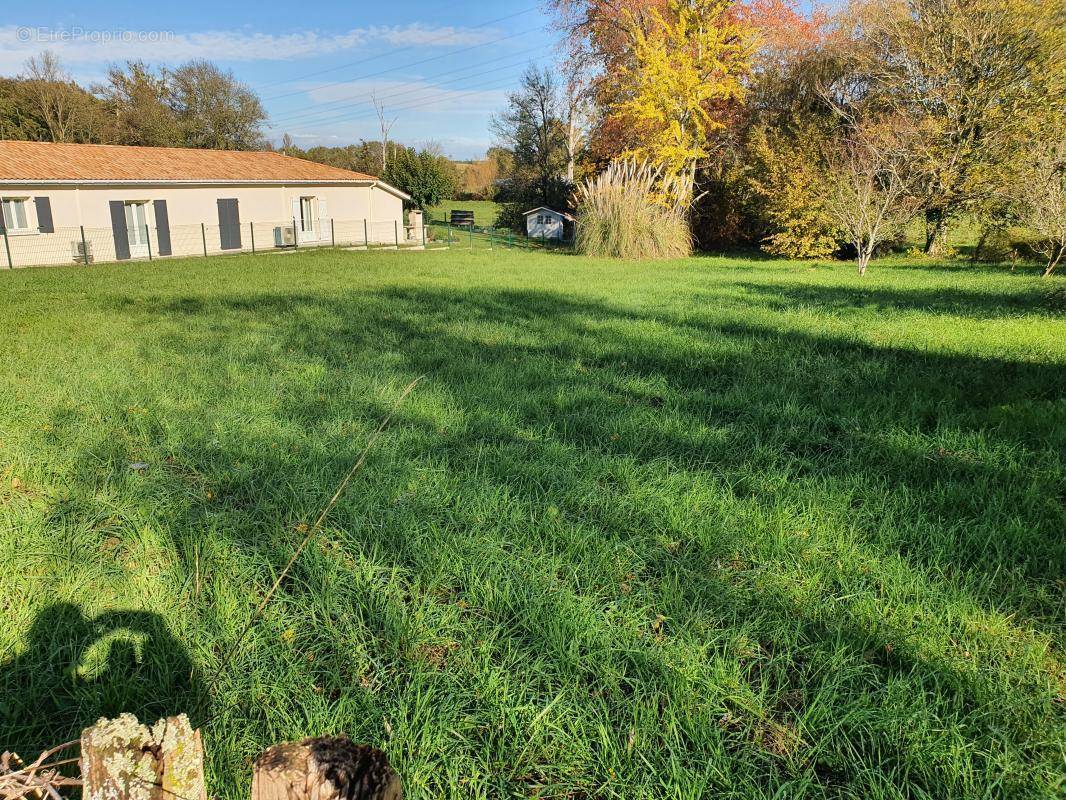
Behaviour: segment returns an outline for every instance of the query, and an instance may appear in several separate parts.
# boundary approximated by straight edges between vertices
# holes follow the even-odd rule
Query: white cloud
[[[84,67],[134,59],[171,63],[200,58],[230,61],[280,61],[322,56],[359,48],[375,42],[382,42],[395,46],[439,46],[474,45],[489,41],[498,33],[484,29],[463,29],[450,26],[437,28],[413,24],[405,26],[376,26],[337,33],[322,33],[310,30],[286,34],[273,34],[242,30],[212,30],[188,33],[157,31],[107,31],[72,28],[67,29],[0,26],[0,74],[10,75],[21,71],[26,59],[46,49],[54,51],[65,65],[80,73]]]

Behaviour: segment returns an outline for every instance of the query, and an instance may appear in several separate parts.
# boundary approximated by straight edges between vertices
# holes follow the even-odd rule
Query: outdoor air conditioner
[[[71,244],[72,257],[75,262],[85,264],[93,263],[94,260],[92,243],[84,240],[73,240]]]
[[[295,226],[289,225],[287,226],[277,226],[274,230],[275,247],[294,247],[296,244],[296,235]]]

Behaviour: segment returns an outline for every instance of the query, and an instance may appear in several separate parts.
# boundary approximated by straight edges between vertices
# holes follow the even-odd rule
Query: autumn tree
[[[744,97],[743,77],[748,72],[754,45],[752,31],[731,14],[729,0],[670,0],[667,14],[653,7],[647,26],[631,14],[625,28],[632,41],[632,64],[621,69],[616,79],[624,98],[611,113],[634,130],[637,141],[624,155],[637,160],[663,166],[667,174],[687,173],[694,179],[698,165],[709,155],[712,133],[725,127],[723,107]]]
[[[1032,247],[1046,259],[1044,277],[1049,277],[1066,255],[1066,141],[1059,130],[1059,138],[1035,143],[1009,189],[1011,207],[1018,220],[1037,235]]]
[[[1061,10],[1056,14],[1051,0],[872,0],[861,6],[851,23],[856,43],[856,75],[850,77],[865,89],[863,101],[911,121],[917,135],[913,138],[910,168],[917,178],[914,189],[922,199],[927,222],[926,251],[934,254],[943,249],[948,221],[996,192],[1003,172],[1018,157],[1038,120],[1056,100],[1050,80],[1062,72],[1061,52],[1056,57],[1054,29],[1061,24]]]
[[[102,119],[98,102],[89,92],[77,85],[63,68],[55,54],[50,51],[46,51],[39,56],[32,57],[27,61],[21,88],[26,113],[37,121],[41,139],[56,142],[90,143],[99,140]]]
[[[823,143],[826,171],[825,208],[854,251],[860,278],[865,275],[872,257],[880,245],[895,236],[916,213],[918,206],[909,183],[908,167],[910,143],[913,133],[903,120],[859,122],[843,129],[841,134],[829,138]]]

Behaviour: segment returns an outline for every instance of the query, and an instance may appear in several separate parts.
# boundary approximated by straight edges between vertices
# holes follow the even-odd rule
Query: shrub
[[[750,189],[761,201],[761,214],[766,232],[760,247],[767,253],[788,258],[823,258],[833,253],[838,247],[837,225],[827,210],[823,195],[826,177],[814,145],[820,135],[816,128],[810,126],[784,132],[773,132],[763,128],[753,129],[749,142],[752,163],[749,178]]]
[[[683,177],[664,177],[661,171],[646,163],[622,161],[612,163],[604,172],[580,185],[576,193],[577,216],[576,248],[579,252],[591,256],[630,259],[679,258],[692,254],[692,239],[688,218],[688,209],[692,192],[691,181]]]

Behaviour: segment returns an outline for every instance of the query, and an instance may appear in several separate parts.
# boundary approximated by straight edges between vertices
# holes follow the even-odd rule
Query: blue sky
[[[260,94],[271,117],[271,139],[278,140],[287,131],[299,145],[342,144],[380,137],[372,95],[384,104],[388,118],[396,118],[391,138],[410,144],[439,143],[447,154],[461,158],[478,157],[492,142],[488,119],[504,105],[507,94],[529,62],[548,63],[554,58],[557,35],[550,30],[544,2],[501,0],[492,3],[457,0],[382,2],[247,3],[191,2],[167,4],[122,1],[87,5],[83,0],[50,0],[41,3],[8,5],[0,32],[0,74],[17,75],[28,57],[46,48],[55,51],[74,78],[85,84],[101,79],[109,64],[134,59],[173,65],[192,58],[207,58],[231,70]]]

